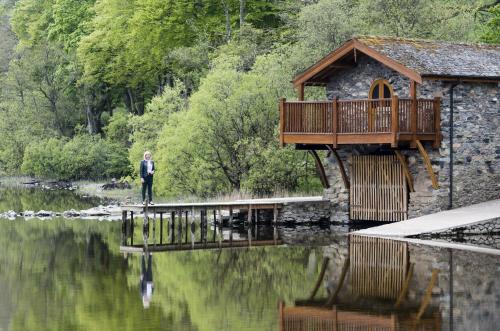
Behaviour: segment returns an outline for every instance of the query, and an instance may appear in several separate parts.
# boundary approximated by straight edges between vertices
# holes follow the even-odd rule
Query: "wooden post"
[[[229,239],[232,244],[233,238],[233,210],[231,206],[229,209],[229,219],[230,233],[230,237]]]
[[[434,148],[439,148],[441,144],[441,98],[439,97],[435,97],[434,100],[434,121],[435,139],[433,145]]]
[[[299,85],[298,92],[298,97],[299,101],[304,101],[304,83],[303,83]]]
[[[213,222],[214,226],[213,235],[213,242],[217,241],[216,240],[216,234],[217,222],[216,215],[216,211],[214,208],[213,213]]]
[[[250,224],[251,224],[252,220],[252,206],[251,203],[248,207],[247,223]]]
[[[163,212],[160,212],[160,245],[162,245],[163,237]]]
[[[121,241],[122,245],[127,245],[128,237],[128,232],[127,215],[127,211],[122,211],[122,228]]]
[[[134,224],[133,211],[131,211],[131,231],[130,229],[131,233],[131,246],[133,246],[133,242],[134,228]]]
[[[398,96],[394,95],[392,96],[391,105],[391,128],[392,136],[391,147],[395,148],[396,147],[398,146],[398,142],[399,120],[399,103]]]
[[[280,121],[280,146],[283,147],[284,145],[284,139],[285,119],[285,112],[286,102],[286,98],[281,98],[279,103]]]
[[[332,130],[333,138],[332,142],[333,148],[337,148],[337,142],[338,122],[338,100],[335,96],[332,102]]]
[[[278,211],[277,206],[278,205],[274,204],[273,213],[273,223],[275,224],[277,223]]]
[[[195,211],[194,207],[192,207],[191,212],[190,224],[191,240],[191,245],[192,249],[194,249],[195,243]]]
[[[220,217],[219,230],[219,247],[222,247],[223,233],[223,221],[221,209],[218,209],[219,219]]]
[[[170,229],[171,239],[171,243],[174,243],[175,241],[175,211],[172,211],[171,214],[171,224]]]
[[[416,82],[412,80],[410,83],[410,95],[412,100],[411,105],[411,112],[410,116],[411,122],[410,121],[412,137],[410,144],[411,149],[412,148],[416,148],[416,144],[417,120],[417,99]]]
[[[188,212],[186,209],[185,214],[185,242],[187,245],[188,241]]]
[[[204,225],[203,229],[204,235],[203,234],[204,242],[205,246],[206,246],[208,233],[207,231],[208,215],[208,210],[205,208],[203,212],[203,225]]]

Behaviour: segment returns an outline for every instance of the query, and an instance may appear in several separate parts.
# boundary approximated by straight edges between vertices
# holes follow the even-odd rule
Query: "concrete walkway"
[[[432,232],[438,232],[453,228],[471,225],[496,218],[500,218],[500,199],[498,199],[461,208],[454,209],[403,221],[357,231],[351,233],[356,234],[372,236],[393,237],[404,237],[422,234]]]

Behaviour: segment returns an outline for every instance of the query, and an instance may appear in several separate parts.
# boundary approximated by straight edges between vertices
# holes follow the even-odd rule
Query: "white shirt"
[[[153,170],[153,162],[151,160],[147,160],[147,172],[148,174],[152,174]]]

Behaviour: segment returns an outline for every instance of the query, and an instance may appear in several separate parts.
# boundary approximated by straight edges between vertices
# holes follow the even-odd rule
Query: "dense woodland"
[[[353,35],[369,34],[471,42],[500,43],[500,3],[492,0],[147,0],[0,0],[0,175],[20,174],[59,179],[134,178],[144,149],[151,150],[157,163],[155,189],[164,196],[195,195],[205,197],[221,192],[244,191],[254,194],[271,194],[280,191],[314,190],[314,164],[307,154],[278,146],[278,101],[279,97],[296,98],[290,82],[295,74],[303,70]],[[309,88],[305,97],[324,98],[324,91]]]

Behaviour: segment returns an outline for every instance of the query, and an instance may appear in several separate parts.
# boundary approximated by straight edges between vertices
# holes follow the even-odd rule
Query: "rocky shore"
[[[72,209],[61,212],[50,211],[46,210],[33,211],[29,210],[21,212],[16,212],[12,210],[6,212],[0,213],[0,218],[3,218],[13,220],[17,218],[25,218],[26,220],[35,218],[42,219],[48,219],[56,217],[73,218],[85,219],[120,220],[121,218],[121,210],[119,205],[109,205],[103,206],[101,205],[93,208],[82,210],[78,210]]]

